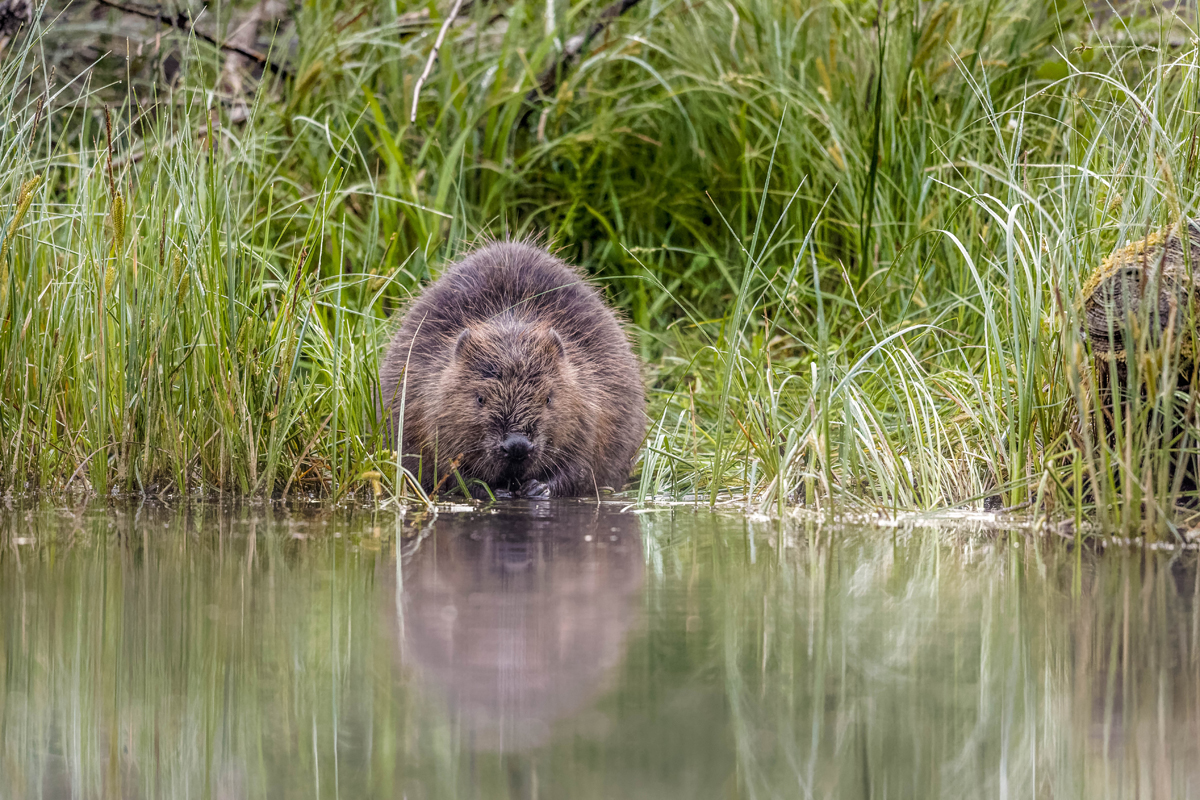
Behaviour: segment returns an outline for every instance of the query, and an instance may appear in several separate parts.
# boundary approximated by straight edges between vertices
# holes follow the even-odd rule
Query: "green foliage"
[[[717,4],[644,2],[613,23],[545,97],[528,97],[569,36],[598,17],[605,4],[504,2],[475,3],[449,34],[409,123],[414,87],[448,8],[432,3],[351,7],[314,1],[295,10],[296,46],[276,42],[285,72],[267,71],[248,100],[224,89],[224,53],[200,41],[165,32],[162,53],[122,62],[119,84],[110,58],[69,81],[45,60],[78,30],[66,19],[18,36],[3,55],[0,190],[7,219],[0,270],[0,486],[10,491],[87,486],[93,491],[282,493],[300,487],[334,497],[365,488],[364,473],[382,473],[387,492],[397,471],[375,425],[376,363],[393,314],[417,288],[481,236],[540,236],[589,269],[635,326],[652,385],[652,423],[636,485],[637,498],[692,495],[781,511],[792,502],[836,508],[929,509],[1002,499],[1004,505],[1071,515],[1086,503],[1108,529],[1170,531],[1174,503],[1185,491],[1168,462],[1197,438],[1162,434],[1192,425],[1193,404],[1165,389],[1135,400],[1119,438],[1089,422],[1098,407],[1076,309],[1080,284],[1116,242],[1194,212],[1197,51],[1169,19],[1091,20],[1083,3],[988,0],[937,4],[750,0]],[[1179,354],[1149,377],[1167,379]]]

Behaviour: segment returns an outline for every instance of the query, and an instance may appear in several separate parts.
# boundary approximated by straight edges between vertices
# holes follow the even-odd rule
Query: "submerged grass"
[[[270,49],[284,70],[265,70],[248,96],[230,88],[227,54],[201,40],[115,16],[97,33],[95,18],[47,12],[3,51],[0,192],[0,484],[6,492],[75,489],[97,492],[286,494],[400,491],[374,415],[378,358],[394,313],[420,285],[482,235],[541,235],[591,272],[633,323],[652,384],[651,426],[632,490],[637,500],[684,496],[780,512],[797,503],[824,509],[925,509],[991,503],[1056,518],[1095,517],[1103,530],[1171,535],[1194,483],[1176,462],[1197,456],[1196,405],[1174,378],[1187,365],[1187,342],[1149,343],[1130,359],[1132,379],[1146,385],[1107,415],[1077,311],[1082,283],[1110,249],[1163,224],[1195,215],[1198,51],[1186,22],[1168,14],[1094,19],[1083,3],[988,0],[941,4],[743,0],[724,4],[640,3],[603,32],[547,95],[530,94],[571,35],[600,17],[603,2],[473,3],[448,35],[410,121],[414,86],[450,6],[303,3]],[[113,53],[81,69],[63,45],[86,35]],[[218,31],[238,18],[240,7],[216,5],[198,22]]]

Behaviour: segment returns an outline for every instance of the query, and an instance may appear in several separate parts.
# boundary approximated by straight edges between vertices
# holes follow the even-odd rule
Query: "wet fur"
[[[430,491],[457,465],[458,474],[470,485],[479,481],[500,492],[537,493],[547,490],[553,496],[591,496],[601,487],[622,488],[645,430],[644,397],[638,364],[616,315],[580,273],[540,248],[525,242],[493,242],[479,248],[449,269],[413,302],[393,338],[381,370],[382,405],[400,441],[403,463]],[[534,444],[532,456],[514,467],[498,449],[505,434],[521,432]],[[457,486],[453,476],[444,486]],[[476,483],[471,493],[483,494]]]

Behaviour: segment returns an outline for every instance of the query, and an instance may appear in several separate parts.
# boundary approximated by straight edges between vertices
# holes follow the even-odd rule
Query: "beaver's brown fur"
[[[405,465],[428,491],[440,484],[456,487],[455,469],[476,497],[484,494],[480,482],[500,494],[571,496],[595,495],[601,487],[622,488],[645,430],[644,395],[638,364],[616,315],[580,273],[540,248],[526,242],[494,242],[480,248],[449,268],[412,303],[391,343],[380,373],[383,407],[393,427]]]

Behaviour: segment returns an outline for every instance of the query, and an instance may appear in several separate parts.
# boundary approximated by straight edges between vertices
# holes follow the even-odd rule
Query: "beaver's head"
[[[452,356],[443,375],[437,430],[439,470],[444,470],[457,458],[459,474],[467,481],[479,480],[494,488],[517,488],[528,480],[547,481],[591,448],[594,422],[561,335],[552,328],[509,320],[494,320],[462,330],[453,345]]]

